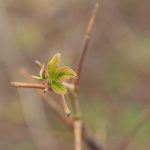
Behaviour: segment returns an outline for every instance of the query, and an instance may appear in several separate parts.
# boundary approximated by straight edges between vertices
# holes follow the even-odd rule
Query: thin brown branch
[[[70,116],[70,111],[66,102],[65,97],[64,95],[61,95],[61,99],[64,110],[67,116]]]
[[[73,122],[74,132],[75,146],[75,150],[82,150],[82,142],[83,136],[85,141],[85,138],[82,133],[86,134],[85,130],[83,133],[82,119],[79,104],[77,98],[77,91],[79,87],[80,82],[81,74],[83,63],[88,47],[91,35],[91,34],[95,20],[97,10],[98,10],[99,5],[97,2],[94,8],[90,19],[87,27],[86,32],[84,37],[83,42],[81,49],[81,51],[77,68],[77,75],[78,77],[74,82],[75,89],[74,89],[71,97],[74,108],[74,114],[75,116]],[[96,150],[96,147],[92,147],[92,148]],[[99,148],[101,149],[100,146]],[[91,146],[90,144],[89,146]]]
[[[75,120],[73,124],[74,126],[74,138],[75,144],[74,142],[75,146],[75,150],[82,150],[82,132],[83,130],[82,125],[82,121],[80,120]]]
[[[87,27],[83,42],[81,49],[81,51],[78,64],[77,67],[77,74],[78,78],[76,79],[74,83],[76,87],[78,87],[80,82],[81,72],[83,64],[84,59],[87,51],[91,35],[93,27],[95,20],[96,15],[99,5],[99,3],[96,3],[94,8],[90,19]]]
[[[11,82],[11,85],[15,87],[26,88],[31,88],[44,89],[46,88],[46,86],[42,84],[35,83],[31,83],[17,82]],[[63,85],[67,87],[69,89],[74,90],[74,85],[66,82],[63,82]]]
[[[33,83],[27,83],[15,82],[11,82],[11,85],[15,87],[24,88],[34,88],[41,89],[45,89],[45,86],[43,84]]]
[[[42,91],[37,89],[38,94],[42,97],[44,101],[48,104],[53,112],[57,115],[60,120],[62,120],[62,121],[68,128],[72,129],[73,127],[72,119],[67,117],[66,116],[61,110],[58,106],[54,99],[50,98],[45,94],[44,95]]]
[[[136,122],[136,123],[123,139],[117,148],[117,150],[127,150],[136,136],[137,134],[146,122],[149,120],[150,116],[150,110],[148,106],[148,109],[145,110],[141,112],[137,121]]]

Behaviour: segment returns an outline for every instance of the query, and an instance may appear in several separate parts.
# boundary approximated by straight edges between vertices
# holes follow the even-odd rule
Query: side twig
[[[26,88],[34,88],[41,89],[45,89],[45,86],[41,84],[35,83],[27,83],[15,82],[11,82],[11,85],[15,87]]]
[[[66,102],[65,97],[64,95],[61,95],[61,99],[64,110],[67,116],[70,116],[70,111]]]
[[[96,3],[94,8],[90,19],[87,27],[83,42],[81,49],[81,51],[78,64],[77,67],[77,77],[78,75],[77,81],[76,79],[74,83],[76,87],[78,87],[80,82],[81,72],[83,63],[86,53],[86,52],[88,48],[89,43],[91,35],[91,34],[95,20],[97,11],[99,7],[99,3]]]

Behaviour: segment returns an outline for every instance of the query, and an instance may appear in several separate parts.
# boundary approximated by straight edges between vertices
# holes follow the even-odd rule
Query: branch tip
[[[78,89],[80,82],[81,73],[84,60],[88,47],[92,31],[95,21],[97,11],[99,7],[99,5],[98,1],[95,5],[90,18],[87,26],[86,32],[84,36],[83,43],[81,49],[80,55],[77,67],[77,74],[78,78],[74,81],[74,86],[75,84],[76,89]]]

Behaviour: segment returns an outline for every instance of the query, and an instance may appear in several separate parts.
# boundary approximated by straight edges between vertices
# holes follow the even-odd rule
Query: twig
[[[15,87],[24,88],[34,88],[41,89],[45,89],[45,86],[41,84],[35,83],[27,83],[15,82],[11,82],[11,85]]]
[[[21,88],[19,87],[26,88],[31,88],[44,89],[45,91],[46,86],[41,84],[33,83],[27,83],[15,82],[11,82],[12,86],[17,87]],[[70,111],[66,102],[65,97],[64,95],[61,95],[61,101],[65,112],[67,116],[70,116]]]
[[[82,150],[82,130],[83,132],[82,128],[83,130],[82,125],[82,121],[80,120],[75,120],[74,123],[74,134],[75,144],[74,142],[75,146],[75,150]]]
[[[74,106],[74,134],[75,146],[75,150],[82,150],[82,134],[83,130],[82,125],[82,120],[79,104],[77,97],[77,93],[79,86],[81,74],[81,70],[82,70],[83,63],[88,46],[90,40],[91,34],[95,20],[97,10],[98,10],[99,5],[97,2],[94,8],[90,19],[88,24],[84,38],[83,43],[81,50],[81,51],[77,68],[77,75],[78,77],[75,81],[74,79],[74,84],[75,88],[71,94],[70,95],[72,96],[70,96],[72,103],[73,108]]]
[[[65,97],[64,95],[61,95],[62,104],[65,112],[67,116],[70,116],[70,111],[66,102]]]
[[[127,150],[130,145],[137,134],[146,122],[149,120],[150,116],[150,110],[148,106],[148,109],[145,110],[141,112],[138,119],[136,123],[130,131],[123,139],[117,148],[117,150]]]
[[[72,129],[73,127],[73,123],[71,118],[66,117],[66,116],[60,109],[54,99],[50,98],[45,94],[42,94],[44,93],[40,90],[37,90],[38,93],[43,99],[50,107],[53,112],[58,116],[58,119],[59,117],[61,121],[62,120],[65,125],[69,128]]]
[[[74,106],[74,121],[73,119],[74,123],[73,122],[74,126],[74,136],[75,150],[82,150],[82,137],[83,139],[82,135],[83,131],[82,124],[82,119],[80,109],[79,103],[77,97],[77,93],[79,86],[81,74],[81,70],[82,70],[83,63],[88,46],[90,40],[91,34],[95,20],[97,10],[98,10],[99,5],[97,2],[94,8],[90,19],[88,24],[84,38],[83,43],[81,50],[81,51],[77,68],[77,74],[78,78],[72,82],[74,82],[75,90],[74,88],[73,92],[71,92],[70,96],[72,103],[73,108]]]
[[[86,54],[87,48],[88,50],[88,45],[90,40],[91,34],[95,20],[97,9],[98,11],[99,3],[96,3],[94,8],[90,19],[87,27],[83,42],[81,49],[81,51],[78,64],[77,67],[77,74],[78,78],[76,79],[74,83],[76,87],[78,87],[80,82],[81,73],[83,62]]]
[[[47,87],[45,85],[36,83],[28,83],[22,82],[24,83],[20,82],[11,82],[11,85],[15,87],[26,88],[33,88],[44,89]],[[61,83],[69,89],[72,90],[74,90],[74,85],[70,84],[66,82]]]

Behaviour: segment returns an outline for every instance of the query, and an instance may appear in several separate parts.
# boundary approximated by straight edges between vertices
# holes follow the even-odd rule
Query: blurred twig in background
[[[144,110],[140,113],[138,118],[136,122],[135,120],[135,124],[132,128],[123,139],[119,145],[117,149],[118,150],[127,150],[131,144],[135,137],[138,133],[140,130],[144,125],[148,120],[149,122],[150,114],[150,107],[148,107],[148,108]]]

